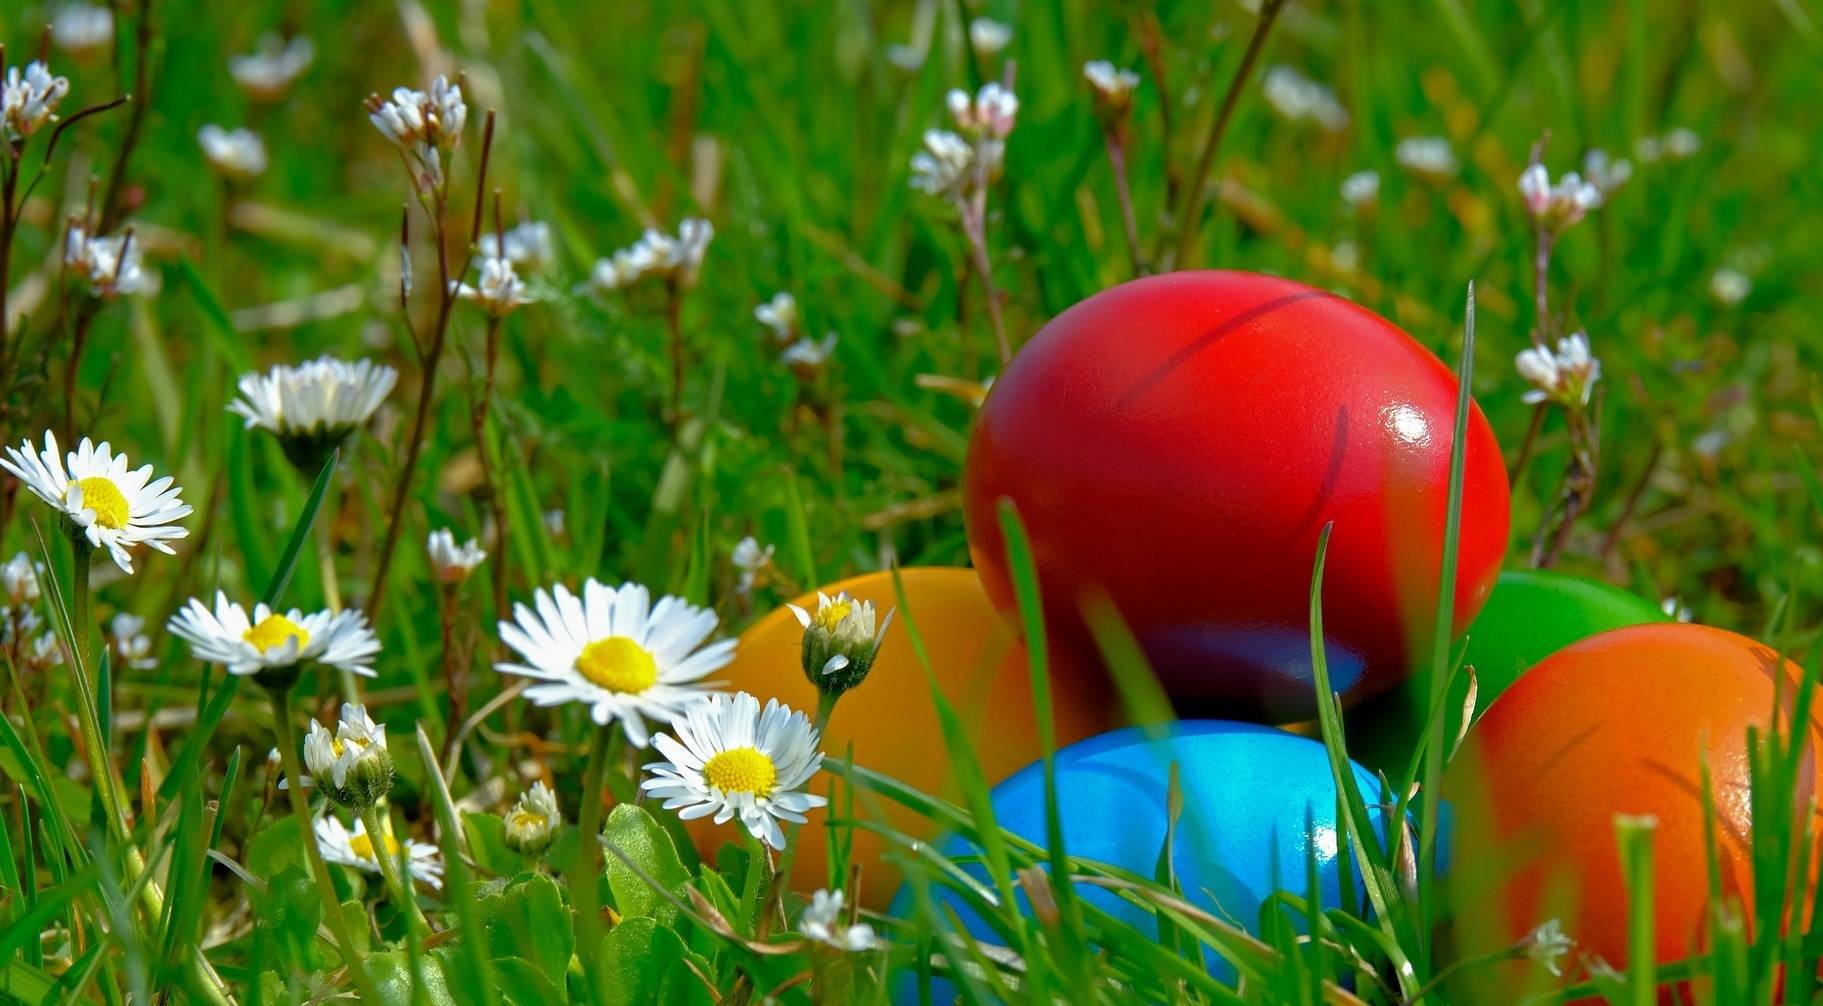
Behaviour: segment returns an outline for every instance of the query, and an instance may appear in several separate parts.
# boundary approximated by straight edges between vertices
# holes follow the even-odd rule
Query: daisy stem
[[[785,892],[789,884],[798,846],[797,837],[802,825],[792,821],[787,825],[785,848],[781,851],[778,865],[759,924],[761,938],[766,934],[774,901],[782,904]],[[817,735],[821,736],[840,696],[840,692],[822,691],[819,696],[818,707],[813,727]],[[759,851],[764,854],[762,846]]]
[[[326,607],[333,613],[342,610],[342,603],[334,560],[334,547],[332,522],[326,519],[315,521],[318,538],[318,553],[320,574]],[[354,673],[345,667],[339,667],[338,673],[345,702],[360,703],[361,699]]]
[[[599,1000],[602,987],[597,960],[599,956],[599,878],[602,871],[601,822],[604,779],[612,733],[612,725],[602,725],[596,729],[584,775],[578,825],[581,841],[580,876],[572,879],[577,915],[577,954],[583,966],[588,988],[585,1001],[592,1002]]]
[[[268,690],[273,709],[275,741],[280,754],[284,772],[290,784],[285,787],[299,828],[299,837],[316,887],[321,893],[327,923],[342,961],[363,1002],[381,1002],[356,949],[329,873],[316,842],[313,823],[300,781],[303,775],[291,721],[291,711],[288,688],[274,688]]]
[[[392,897],[404,907],[411,929],[415,933],[429,932],[429,924],[418,905],[408,879],[400,874],[399,858],[388,850],[385,838],[391,831],[376,805],[371,805],[357,813],[367,833],[385,882]]]

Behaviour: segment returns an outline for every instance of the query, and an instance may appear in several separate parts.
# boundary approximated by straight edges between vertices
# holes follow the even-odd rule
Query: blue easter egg
[[[1323,743],[1261,725],[1222,721],[1181,721],[1170,726],[1168,735],[1152,739],[1142,728],[1128,728],[1092,737],[1057,752],[1057,787],[1064,846],[1070,855],[1104,862],[1151,879],[1166,835],[1169,768],[1176,762],[1183,799],[1172,860],[1186,900],[1250,932],[1257,931],[1261,904],[1276,890],[1307,894],[1307,857],[1314,857],[1323,906],[1341,904],[1338,858],[1351,853],[1340,845],[1336,791]],[[1039,845],[1046,843],[1043,765],[1034,763],[994,787],[990,796],[999,826]],[[1074,888],[1081,898],[1147,933],[1155,929],[1155,916],[1108,890],[1079,884]],[[1386,802],[1378,779],[1364,767],[1350,763],[1376,833],[1384,835],[1378,803]],[[959,901],[935,886],[932,894],[954,907],[971,935],[997,944],[1002,937]],[[941,844],[950,858],[981,855],[973,844],[953,837]],[[894,898],[893,915],[903,918],[913,914],[915,899],[908,885]],[[1212,975],[1232,981],[1234,969],[1210,951],[1205,957]],[[1356,871],[1351,868],[1357,906],[1365,902]],[[964,867],[985,882],[988,875],[979,864]]]

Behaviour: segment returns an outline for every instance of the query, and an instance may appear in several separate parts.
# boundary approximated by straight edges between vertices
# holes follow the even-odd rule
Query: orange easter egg
[[[907,601],[925,645],[938,685],[959,716],[990,786],[1040,757],[1025,649],[986,595],[972,569],[932,567],[900,570]],[[854,763],[953,802],[961,799],[923,669],[915,656],[901,611],[886,635],[869,677],[839,699],[821,743],[829,763],[845,760],[851,748]],[[803,629],[788,608],[780,607],[741,633],[735,661],[716,675],[726,689],[746,691],[814,714],[819,696],[800,666]],[[1100,679],[1051,654],[1057,746],[1062,747],[1112,726],[1113,706]],[[799,832],[791,883],[798,890],[827,886],[828,818],[849,801],[839,781],[833,806],[813,812]],[[873,830],[854,826],[850,861],[861,866],[861,904],[884,910],[901,879],[885,858],[888,842]],[[874,604],[882,617],[896,602],[891,573],[878,571],[821,587],[831,597],[840,591]],[[873,798],[887,827],[920,838],[935,838],[936,830],[922,817],[883,798]],[[686,823],[701,855],[711,858],[722,843],[740,840],[735,827],[701,819]],[[853,817],[873,818],[866,794],[855,794]],[[815,610],[815,593],[796,598],[797,605]],[[816,777],[813,791],[826,794],[830,776]]]
[[[1750,839],[1755,825],[1746,731],[1768,729],[1775,703],[1775,680],[1783,690],[1781,720],[1787,719],[1800,669],[1763,644],[1722,629],[1687,624],[1645,624],[1608,631],[1561,649],[1524,672],[1478,720],[1445,778],[1444,794],[1456,810],[1455,924],[1462,953],[1511,942],[1547,918],[1558,918],[1580,952],[1622,967],[1628,956],[1628,902],[1615,835],[1616,814],[1655,818],[1653,935],[1657,959],[1663,964],[1697,953],[1707,945],[1708,898],[1702,768],[1707,763],[1714,800],[1715,840],[1723,890],[1752,906],[1753,881]],[[1792,814],[1808,834],[1813,830],[1802,815],[1815,783],[1816,720],[1809,726],[1810,755],[1800,760]],[[1497,977],[1489,1001],[1515,1001],[1513,987]]]

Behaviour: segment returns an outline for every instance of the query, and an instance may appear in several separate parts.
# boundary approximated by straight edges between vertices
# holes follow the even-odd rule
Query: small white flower
[[[997,82],[990,82],[979,89],[973,99],[964,90],[954,89],[948,92],[946,101],[953,118],[963,131],[995,139],[1005,139],[1014,128],[1019,102],[1014,93]]]
[[[1460,167],[1448,139],[1440,136],[1410,137],[1400,140],[1395,149],[1395,159],[1399,165],[1416,174],[1436,179],[1448,178],[1455,175]]]
[[[240,394],[227,408],[245,419],[245,428],[261,427],[283,438],[312,438],[335,444],[368,421],[397,382],[397,373],[393,368],[363,360],[351,363],[327,356],[295,366],[278,365],[263,373],[253,372],[242,375],[236,385]]]
[[[804,673],[820,690],[842,692],[859,684],[871,668],[895,612],[889,611],[876,632],[876,611],[871,601],[856,599],[844,591],[832,598],[819,590],[817,610],[813,613],[794,604],[787,605],[805,631],[801,658]]]
[[[229,62],[231,74],[237,85],[253,99],[269,102],[277,100],[310,65],[314,56],[314,48],[310,39],[300,36],[287,41],[276,35],[269,34],[262,37],[255,53],[231,57]]]
[[[1523,401],[1534,404],[1552,400],[1568,406],[1582,407],[1588,404],[1594,386],[1601,376],[1600,361],[1592,356],[1586,334],[1577,332],[1558,341],[1555,353],[1547,348],[1529,347],[1518,354],[1515,361],[1516,370],[1534,386],[1523,395]]]
[[[1625,158],[1613,159],[1605,150],[1594,148],[1585,153],[1583,164],[1585,178],[1596,189],[1604,203],[1632,177],[1633,163]]]
[[[152,644],[151,638],[143,632],[145,622],[143,618],[127,612],[119,612],[110,622],[107,641],[116,665],[139,670],[149,669],[156,666],[158,662],[151,652]]]
[[[813,894],[811,903],[806,907],[800,917],[798,931],[807,938],[846,952],[865,952],[878,948],[880,941],[870,925],[858,922],[851,924],[844,920],[844,891],[820,889]]]
[[[976,175],[977,148],[954,132],[932,129],[923,133],[923,149],[916,153],[911,160],[912,177],[910,183],[914,188],[936,196],[962,196],[973,188]],[[983,155],[997,158],[1003,149],[997,141],[987,141],[980,148]]]
[[[264,144],[258,135],[245,128],[227,130],[215,124],[207,124],[199,131],[198,138],[206,157],[216,169],[229,178],[242,181],[249,180],[263,173],[267,166],[267,152]]]
[[[1528,956],[1548,970],[1553,976],[1562,976],[1560,961],[1575,943],[1562,930],[1559,920],[1553,917],[1536,927],[1522,941]]]
[[[1686,159],[1693,156],[1700,150],[1702,141],[1699,135],[1687,127],[1675,127],[1663,137],[1664,152],[1673,159]]]
[[[649,227],[635,244],[597,262],[591,276],[591,284],[603,292],[624,288],[649,276],[659,277],[684,287],[695,286],[709,244],[714,234],[714,227],[706,219],[684,219],[675,238]]]
[[[548,533],[554,537],[560,538],[564,536],[566,527],[565,512],[561,509],[546,510],[542,515],[542,521]]]
[[[1131,70],[1117,67],[1108,60],[1097,60],[1085,63],[1083,70],[1085,77],[1093,88],[1097,101],[1111,109],[1124,111],[1129,105],[1141,79],[1138,74]]]
[[[351,832],[337,816],[327,815],[316,819],[315,830],[319,851],[325,861],[373,873],[380,873],[381,869],[374,844],[358,817]],[[397,859],[402,848],[408,857],[409,877],[434,889],[441,889],[444,866],[437,847],[408,839],[401,845],[389,831],[382,836],[383,852]]]
[[[75,450],[61,455],[53,433],[45,431],[43,451],[36,451],[28,440],[18,448],[6,447],[0,466],[20,480],[24,486],[68,520],[70,527],[94,548],[106,548],[117,565],[128,574],[134,570],[128,549],[140,543],[167,554],[176,554],[166,542],[186,537],[188,530],[176,523],[193,511],[181,498],[181,489],[169,475],[153,481],[151,464],[129,471],[126,455],[114,453],[106,441],[96,446],[85,437]]]
[[[515,805],[504,816],[504,840],[509,849],[522,854],[534,855],[549,847],[562,820],[561,812],[555,794],[541,781],[537,781],[521,795]]]
[[[459,143],[466,120],[467,109],[460,86],[449,82],[446,76],[440,74],[433,82],[428,92],[402,87],[395,88],[389,101],[372,94],[366,101],[370,122],[412,161],[414,183],[425,189],[437,188],[443,184],[443,162]]]
[[[480,260],[478,282],[473,286],[452,280],[451,287],[457,297],[474,303],[491,317],[501,318],[518,308],[533,301],[523,281],[518,277],[510,260],[497,257],[485,257]]]
[[[42,672],[61,665],[64,663],[63,649],[54,633],[45,632],[32,639],[21,656],[28,671]]]
[[[740,571],[737,589],[743,594],[750,593],[754,587],[762,571],[771,564],[775,551],[775,546],[767,545],[762,547],[754,536],[746,536],[737,543],[732,552],[732,563]]]
[[[646,587],[628,582],[615,589],[591,579],[584,583],[580,598],[562,585],[535,591],[532,608],[520,602],[514,606],[514,620],[499,622],[500,640],[517,653],[523,663],[497,663],[497,672],[535,679],[523,695],[537,705],[551,706],[574,702],[586,704],[594,721],[602,726],[617,719],[634,747],[645,747],[649,734],[646,719],[667,720],[706,693],[702,679],[732,661],[737,641],[729,639],[705,645],[719,622],[714,612],[669,595],[652,604]]]
[[[1528,213],[1542,227],[1554,233],[1573,225],[1583,219],[1588,211],[1601,203],[1602,195],[1596,186],[1584,181],[1577,172],[1566,172],[1554,186],[1543,163],[1533,162],[1520,174],[1518,188]]]
[[[1377,172],[1370,170],[1361,170],[1348,175],[1343,181],[1340,188],[1342,199],[1351,206],[1358,208],[1369,205],[1377,201],[1380,188],[1380,178]]]
[[[770,300],[755,307],[754,316],[757,321],[768,329],[779,343],[788,345],[794,340],[799,320],[798,308],[794,296],[788,292],[781,291],[775,294]]]
[[[514,266],[530,272],[537,272],[547,267],[554,257],[550,225],[541,221],[525,221],[499,235],[490,232],[481,236],[478,245],[478,251],[483,259],[503,258]]]
[[[1292,122],[1312,122],[1331,132],[1340,131],[1348,126],[1349,116],[1331,89],[1306,77],[1294,67],[1282,65],[1270,68],[1262,82],[1265,98],[1281,116]]]
[[[1726,307],[1738,306],[1752,291],[1752,283],[1748,276],[1736,269],[1724,267],[1716,270],[1710,278],[1709,289],[1710,295],[1720,304]]]
[[[384,728],[371,718],[363,705],[344,702],[334,733],[312,719],[304,745],[304,763],[318,786],[339,803],[358,809],[372,806],[390,790],[394,771]]]
[[[29,136],[44,125],[56,121],[57,107],[70,90],[70,83],[66,77],[52,75],[43,61],[33,61],[22,68],[16,65],[7,69],[0,95],[0,131],[8,139],[19,140]]]
[[[476,539],[471,538],[459,546],[452,531],[448,527],[432,531],[428,538],[427,549],[432,571],[438,581],[445,584],[457,584],[463,582],[487,556],[487,552],[480,548]]]
[[[114,39],[114,19],[110,8],[87,3],[69,2],[56,9],[51,22],[52,39],[58,47],[79,59],[85,59],[99,54],[111,47]]]
[[[79,278],[88,281],[90,292],[95,296],[109,299],[120,296],[154,292],[156,284],[151,274],[144,271],[140,242],[133,232],[110,236],[90,236],[81,225],[71,222],[65,241],[65,263],[70,272]]]
[[[26,552],[22,551],[17,553],[0,568],[0,589],[4,594],[8,604],[15,607],[33,605],[41,596],[40,579],[44,570],[42,562],[34,562]]]
[[[751,835],[778,851],[784,849],[784,835],[779,822],[805,823],[805,812],[828,803],[824,797],[800,791],[822,765],[818,732],[804,715],[769,699],[763,710],[755,697],[745,692],[732,695],[720,692],[693,704],[671,721],[673,736],[661,733],[652,744],[666,760],[645,765],[652,774],[640,786],[685,821],[712,815],[717,825],[737,817]]]
[[[374,676],[370,663],[381,646],[361,611],[346,608],[338,612],[322,611],[307,615],[295,607],[282,615],[262,603],[255,606],[250,616],[241,605],[229,601],[224,592],[217,593],[213,612],[200,599],[193,598],[169,620],[168,631],[190,643],[192,652],[201,661],[224,664],[232,674],[243,676],[286,670],[308,663],[320,663],[363,676]]]
[[[1011,40],[1014,31],[1010,26],[986,17],[977,17],[971,21],[968,28],[971,45],[978,53],[988,56],[998,54]]]
[[[822,369],[828,362],[835,348],[838,338],[836,333],[830,331],[822,341],[806,338],[800,339],[785,349],[781,355],[781,360],[795,370],[805,374],[811,374]]]

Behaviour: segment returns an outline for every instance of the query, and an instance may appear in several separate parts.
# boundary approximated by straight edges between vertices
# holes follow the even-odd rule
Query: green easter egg
[[[1669,621],[1668,616],[1654,603],[1605,582],[1548,571],[1518,570],[1503,572],[1484,607],[1467,631],[1464,663],[1474,668],[1478,685],[1477,710],[1482,710],[1530,667],[1557,650],[1604,631],[1636,624]],[[1348,717],[1351,753],[1364,763],[1391,774],[1404,772],[1418,743],[1428,710],[1429,673],[1422,668],[1396,690],[1358,707]],[[1468,682],[1464,674],[1455,681],[1445,707],[1445,729],[1451,737],[1459,724]]]

